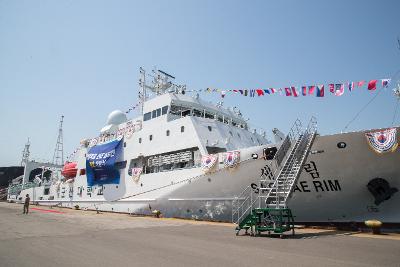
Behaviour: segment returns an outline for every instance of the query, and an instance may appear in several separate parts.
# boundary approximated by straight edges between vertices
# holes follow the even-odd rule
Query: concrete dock
[[[329,230],[298,229],[294,237],[288,236],[284,239],[264,237],[235,236],[234,224],[222,223],[200,222],[186,220],[140,217],[135,217],[125,214],[103,213],[99,214],[95,212],[38,206],[31,206],[31,212],[27,215],[22,214],[22,205],[0,202],[0,266],[163,266],[368,266],[400,266],[400,234],[374,236],[367,234]]]

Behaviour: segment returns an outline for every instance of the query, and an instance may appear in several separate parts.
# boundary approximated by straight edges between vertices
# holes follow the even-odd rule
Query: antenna
[[[141,87],[141,91],[139,91],[138,96],[140,102],[141,110],[141,114],[143,115],[144,102],[146,101],[146,74],[145,70],[141,67],[140,66],[140,71],[141,77],[139,80],[139,86]]]
[[[22,153],[22,157],[20,165],[23,166],[25,166],[29,159],[30,153],[29,149],[30,147],[30,141],[28,136],[28,140],[26,144],[25,145],[24,149]]]
[[[56,165],[63,165],[64,163],[63,143],[63,132],[62,128],[63,120],[64,116],[62,114],[61,118],[58,131],[58,136],[56,146],[54,151],[52,163]]]

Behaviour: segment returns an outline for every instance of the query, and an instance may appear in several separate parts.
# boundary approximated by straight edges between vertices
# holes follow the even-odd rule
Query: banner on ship
[[[110,142],[92,147],[88,152],[86,158],[86,168],[87,182],[88,186],[108,184],[119,184],[120,179],[120,175],[119,170],[115,167],[115,163],[118,158],[120,158],[122,147],[123,140],[115,140]]]

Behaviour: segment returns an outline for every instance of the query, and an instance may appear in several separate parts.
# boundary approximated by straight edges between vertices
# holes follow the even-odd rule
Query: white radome
[[[126,114],[119,110],[113,110],[108,116],[107,121],[107,125],[118,125],[127,121],[127,117]]]

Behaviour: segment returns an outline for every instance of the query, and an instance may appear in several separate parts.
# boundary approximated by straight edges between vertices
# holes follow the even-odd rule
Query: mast
[[[27,161],[29,160],[30,152],[30,141],[28,136],[28,140],[27,143],[26,143],[23,151],[22,152],[22,157],[20,165],[22,166],[26,166]]]
[[[141,115],[143,115],[144,102],[146,101],[146,74],[145,70],[141,67],[140,68],[140,73],[141,77],[139,80],[139,86],[141,87],[141,91],[139,91],[138,96],[140,103],[141,109]]]
[[[63,142],[63,129],[62,131],[63,120],[64,116],[62,114],[60,121],[58,132],[58,136],[56,145],[53,156],[52,163],[56,165],[60,165],[64,164]]]

